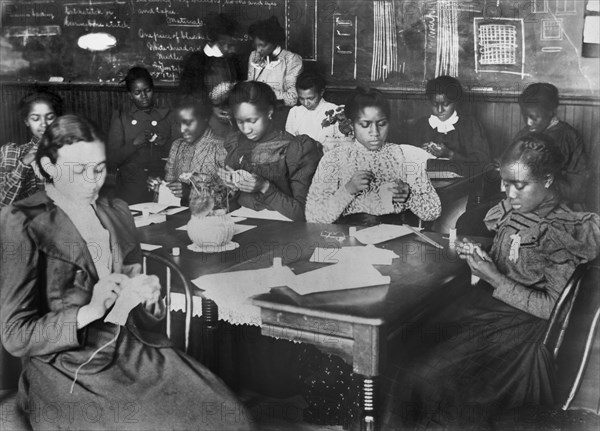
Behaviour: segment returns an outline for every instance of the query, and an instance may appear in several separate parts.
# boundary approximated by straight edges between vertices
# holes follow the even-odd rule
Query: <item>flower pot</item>
[[[201,217],[192,216],[187,226],[188,235],[192,242],[200,248],[207,245],[216,246],[220,246],[230,242],[234,234],[234,224],[230,216],[226,215],[216,215]]]

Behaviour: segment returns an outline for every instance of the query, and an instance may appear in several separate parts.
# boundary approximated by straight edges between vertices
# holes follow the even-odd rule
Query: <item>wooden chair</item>
[[[564,339],[565,333],[569,325],[572,311],[583,279],[588,267],[587,265],[579,265],[567,283],[565,288],[558,299],[551,314],[547,328],[544,336],[543,343],[553,354],[554,359],[556,359],[561,346]]]
[[[172,282],[174,276],[178,281],[177,285],[182,288],[185,299],[184,320],[184,350],[187,354],[190,344],[190,338],[191,324],[193,312],[192,286],[181,270],[175,263],[164,257],[149,251],[143,250],[143,260],[142,265],[144,274],[148,274],[148,269],[151,269],[151,274],[157,275],[161,281],[161,284],[165,290],[167,311],[166,322],[166,332],[168,337],[172,338],[171,296],[173,283]],[[164,270],[164,276],[158,272],[162,267]]]

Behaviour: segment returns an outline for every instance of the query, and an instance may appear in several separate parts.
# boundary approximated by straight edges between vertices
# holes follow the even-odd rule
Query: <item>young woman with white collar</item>
[[[250,55],[248,69],[248,80],[262,82],[268,84],[274,92],[278,101],[285,106],[291,107],[296,105],[298,98],[296,87],[297,78],[303,69],[302,59],[299,55],[282,48],[285,41],[285,32],[275,16],[269,19],[256,22],[249,27],[248,34],[253,39],[255,48]]]
[[[476,118],[457,111],[458,106],[463,94],[462,86],[458,80],[449,76],[441,76],[428,81],[426,88],[426,92],[431,109],[431,115],[417,120],[412,128],[411,143],[421,147],[436,157],[449,159],[460,162],[479,162],[487,165],[490,159],[488,142],[484,130]]]

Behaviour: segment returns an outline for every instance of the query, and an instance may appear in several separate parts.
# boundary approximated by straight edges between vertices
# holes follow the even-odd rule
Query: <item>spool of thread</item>
[[[349,235],[350,237],[354,237],[354,235],[355,235],[357,231],[356,227],[352,226],[353,227],[349,227]]]
[[[147,209],[146,208],[142,209],[142,217],[145,218],[149,217],[150,213],[151,212]]]
[[[279,268],[277,267],[282,267],[282,261],[281,257],[274,257],[273,260],[273,267]]]
[[[180,248],[178,247],[173,247],[171,253],[174,256],[179,256],[180,254]]]

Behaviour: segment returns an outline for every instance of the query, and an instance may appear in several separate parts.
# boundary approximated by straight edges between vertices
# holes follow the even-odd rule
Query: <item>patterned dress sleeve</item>
[[[165,170],[165,181],[170,182],[176,181],[178,179],[176,176],[177,158],[180,147],[183,141],[182,139],[177,139],[172,145],[170,150],[168,159],[166,163]]]
[[[285,58],[286,64],[286,68],[283,80],[283,90],[281,95],[277,95],[278,99],[283,99],[286,106],[295,106],[297,102],[298,98],[296,87],[296,81],[303,68],[302,58],[298,54],[291,53]]]
[[[543,284],[539,286],[525,286],[519,281],[505,276],[499,285],[495,286],[494,297],[512,306],[542,319],[548,319],[557,300],[577,266],[595,259],[600,249],[600,216],[592,213],[575,213],[566,211],[557,217],[543,220],[534,235],[540,238],[537,250],[539,254],[533,264],[543,267]],[[516,261],[516,265],[524,265],[532,263]]]
[[[24,164],[20,159],[20,152],[18,147],[15,143],[10,143],[0,147],[0,207],[11,204],[20,193],[23,187],[26,176],[27,170],[32,168]]]
[[[422,220],[427,221],[431,221],[437,219],[441,213],[441,203],[438,195],[430,181],[426,170],[428,154],[425,150],[409,145],[399,145],[398,149],[404,153],[404,158],[403,175],[410,188],[410,193],[406,204],[409,209]]]
[[[317,143],[309,137],[303,135],[295,138],[289,145],[286,155],[286,163],[291,192],[291,197],[280,190],[271,182],[267,190],[264,194],[260,193],[256,194],[259,201],[274,210],[295,221],[305,221],[305,208],[307,196],[312,179],[316,169],[322,156],[322,153]]]
[[[345,208],[351,203],[355,196],[346,190],[345,185],[341,183],[339,172],[339,166],[347,159],[343,151],[343,147],[338,147],[325,154],[319,163],[309,190],[306,207],[306,218],[308,222],[327,223],[333,223],[341,216]]]

